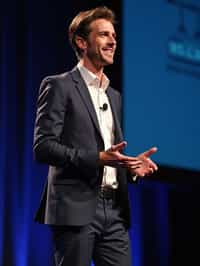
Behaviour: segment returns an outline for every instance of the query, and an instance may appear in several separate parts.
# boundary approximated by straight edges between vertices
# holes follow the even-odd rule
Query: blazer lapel
[[[93,105],[92,100],[87,87],[77,67],[75,67],[71,72],[72,78],[75,82],[80,95],[87,108],[90,115],[95,126],[101,137],[101,132],[97,117],[96,112]]]
[[[108,86],[107,93],[107,94],[111,107],[113,116],[115,127],[115,142],[117,143],[122,141],[123,140],[123,136],[120,124],[119,118],[117,114],[117,109],[116,111],[117,104],[115,99],[115,95],[113,95],[112,91],[111,91]]]

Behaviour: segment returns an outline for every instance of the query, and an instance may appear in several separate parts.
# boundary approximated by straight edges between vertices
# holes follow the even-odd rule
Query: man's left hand
[[[131,165],[132,164],[127,162],[127,167],[132,175],[136,175],[140,177],[144,177],[144,176],[153,174],[154,172],[158,170],[158,166],[150,159],[150,156],[156,152],[157,152],[157,148],[156,147],[152,147],[152,148],[142,153],[137,156],[140,161],[142,162],[140,166],[137,168],[135,168]]]

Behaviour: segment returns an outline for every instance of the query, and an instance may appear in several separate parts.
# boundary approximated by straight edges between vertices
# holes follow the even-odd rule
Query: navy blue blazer
[[[39,207],[35,219],[37,222],[53,225],[84,225],[90,223],[94,216],[95,212],[99,189],[102,181],[103,171],[103,167],[99,166],[99,152],[104,150],[104,142],[102,138],[95,110],[87,87],[80,74],[79,70],[75,67],[72,71],[62,74],[48,77],[43,80],[40,87],[37,105],[37,110],[34,133],[34,143],[33,147],[34,155],[37,161],[49,165],[48,175]],[[108,87],[107,92],[113,115],[115,127],[115,143],[121,142],[123,139],[120,123],[121,119],[121,98],[119,93],[110,87]],[[122,215],[127,226],[130,226],[130,218],[127,185],[127,174],[125,169],[118,169],[119,195],[118,200],[122,210]]]

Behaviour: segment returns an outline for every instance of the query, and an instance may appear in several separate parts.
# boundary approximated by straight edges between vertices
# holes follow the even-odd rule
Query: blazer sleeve
[[[37,103],[37,109],[35,125],[34,132],[34,137],[33,150],[35,159],[39,162],[54,166],[66,167],[71,165],[80,169],[82,168],[93,169],[98,168],[99,155],[97,151],[95,150],[73,149],[66,146],[61,143],[61,138],[63,130],[64,124],[65,114],[67,111],[67,89],[60,81],[55,78],[48,77],[42,81],[39,92],[39,95]]]

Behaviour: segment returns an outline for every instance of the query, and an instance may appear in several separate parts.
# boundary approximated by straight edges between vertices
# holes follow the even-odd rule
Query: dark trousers
[[[131,266],[129,236],[127,230],[124,225],[123,220],[120,215],[120,211],[119,207],[115,206],[113,199],[107,199],[100,197],[99,198],[95,219],[91,224],[84,226],[55,226],[51,227],[53,235],[55,262],[56,266],[90,266],[93,259],[95,266]]]

